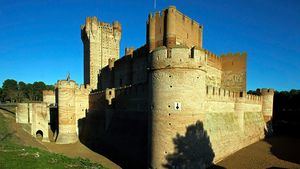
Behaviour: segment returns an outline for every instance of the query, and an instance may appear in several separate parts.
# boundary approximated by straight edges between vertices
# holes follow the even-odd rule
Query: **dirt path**
[[[105,157],[92,151],[85,146],[79,142],[77,142],[73,144],[57,144],[49,142],[49,143],[39,141],[33,137],[27,132],[25,131],[21,125],[22,124],[17,124],[15,121],[15,116],[2,110],[0,110],[0,114],[1,113],[5,116],[8,121],[10,125],[11,134],[15,136],[14,138],[16,139],[17,143],[24,145],[35,147],[51,152],[63,154],[69,157],[74,158],[78,157],[85,158],[86,158],[93,162],[98,163],[102,165],[107,168],[114,169],[119,169],[120,167]]]
[[[96,163],[99,163],[104,166],[111,169],[116,169],[120,168],[119,166],[115,164],[111,161],[105,157],[92,151],[85,146],[81,143],[79,142],[77,142],[73,144],[67,144],[63,145],[52,143],[43,143],[47,148],[48,150],[52,152],[59,153],[63,154],[69,157],[77,157],[86,158]]]
[[[300,138],[278,137],[274,137],[264,141],[260,141],[240,150],[217,164],[219,168],[236,169],[295,169],[300,169]]]

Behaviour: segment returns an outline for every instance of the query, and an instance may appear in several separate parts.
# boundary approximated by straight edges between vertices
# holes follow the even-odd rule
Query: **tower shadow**
[[[196,123],[191,125],[187,127],[185,135],[181,135],[177,134],[173,141],[175,148],[174,154],[169,154],[165,156],[167,163],[162,166],[169,169],[204,169],[209,167],[213,167],[212,165],[213,160],[215,155],[211,146],[210,139],[203,127],[203,123],[201,121],[197,121]],[[214,167],[223,168],[219,166],[214,166]]]

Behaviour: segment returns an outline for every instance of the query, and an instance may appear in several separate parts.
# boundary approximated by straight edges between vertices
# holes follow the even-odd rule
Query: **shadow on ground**
[[[211,146],[209,137],[203,127],[203,123],[201,121],[197,121],[195,124],[188,126],[186,132],[184,136],[177,134],[173,141],[175,147],[175,151],[173,154],[169,154],[165,157],[168,162],[162,166],[169,169],[204,169],[211,165],[210,169],[211,168],[224,168],[220,166],[211,166],[213,160],[215,155]]]
[[[300,164],[300,158],[299,154],[300,150],[300,139],[298,138],[289,137],[279,136],[275,136],[270,138],[265,139],[265,141],[269,143],[271,145],[270,152],[278,158],[282,160],[283,160],[295,163]]]
[[[105,112],[89,112],[86,118],[81,119],[78,121],[79,131],[79,137],[81,142],[86,146],[92,150],[108,158],[123,168],[138,169],[147,168],[147,128],[146,113],[134,113],[138,115],[130,117],[130,112],[118,112],[110,113],[111,117],[107,118],[107,116],[105,116]]]
[[[300,164],[300,158],[299,154],[300,150],[300,131],[299,133],[300,125],[300,111],[298,110],[293,110],[283,111],[279,110],[273,112],[272,126],[273,130],[273,136],[265,139],[265,141],[269,143],[272,147],[270,148],[270,152],[278,158],[282,160],[283,160],[295,163]]]

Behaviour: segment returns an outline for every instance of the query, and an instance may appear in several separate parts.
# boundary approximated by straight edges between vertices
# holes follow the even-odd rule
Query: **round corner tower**
[[[174,145],[173,140],[177,134],[184,134],[186,131],[186,127],[192,124],[195,124],[197,120],[204,120],[204,110],[203,105],[205,97],[205,75],[206,73],[205,68],[206,62],[205,55],[203,51],[195,48],[191,49],[181,46],[173,46],[173,48],[167,48],[163,46],[157,48],[150,53],[149,62],[150,66],[149,79],[149,135],[148,139],[149,143],[149,166],[152,168],[161,168],[166,162],[166,155],[174,153]]]
[[[274,93],[274,89],[268,89],[264,88],[260,90],[262,97],[262,111],[265,122],[267,122],[271,120],[273,113],[273,107]]]
[[[76,116],[75,95],[75,91],[78,87],[74,80],[59,80],[57,83],[57,89],[58,111],[58,136],[56,142],[56,143],[63,144],[67,144],[76,142],[78,140],[76,122]]]

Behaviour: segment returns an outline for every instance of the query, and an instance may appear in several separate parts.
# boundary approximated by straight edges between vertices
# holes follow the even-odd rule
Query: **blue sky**
[[[152,0],[105,0],[94,0],[90,1],[78,0],[12,0],[6,1],[0,0],[0,84],[6,79],[11,78],[29,83],[36,81],[43,81],[48,84],[53,84],[58,80],[66,77],[67,72],[71,73],[71,78],[79,83],[83,83],[83,47],[80,37],[80,25],[84,24],[86,16],[97,16],[101,21],[110,22],[116,20],[120,21],[122,25],[121,56],[125,53],[123,48],[131,46],[138,47],[145,43],[146,29],[146,20],[149,13],[166,8],[170,5],[175,5],[179,10],[204,26],[204,38],[203,47],[217,54],[246,51],[248,53],[247,90],[265,87],[270,87],[280,90],[289,90],[293,88],[300,89],[300,0],[254,0],[250,1],[236,0],[157,0],[155,10]]]

